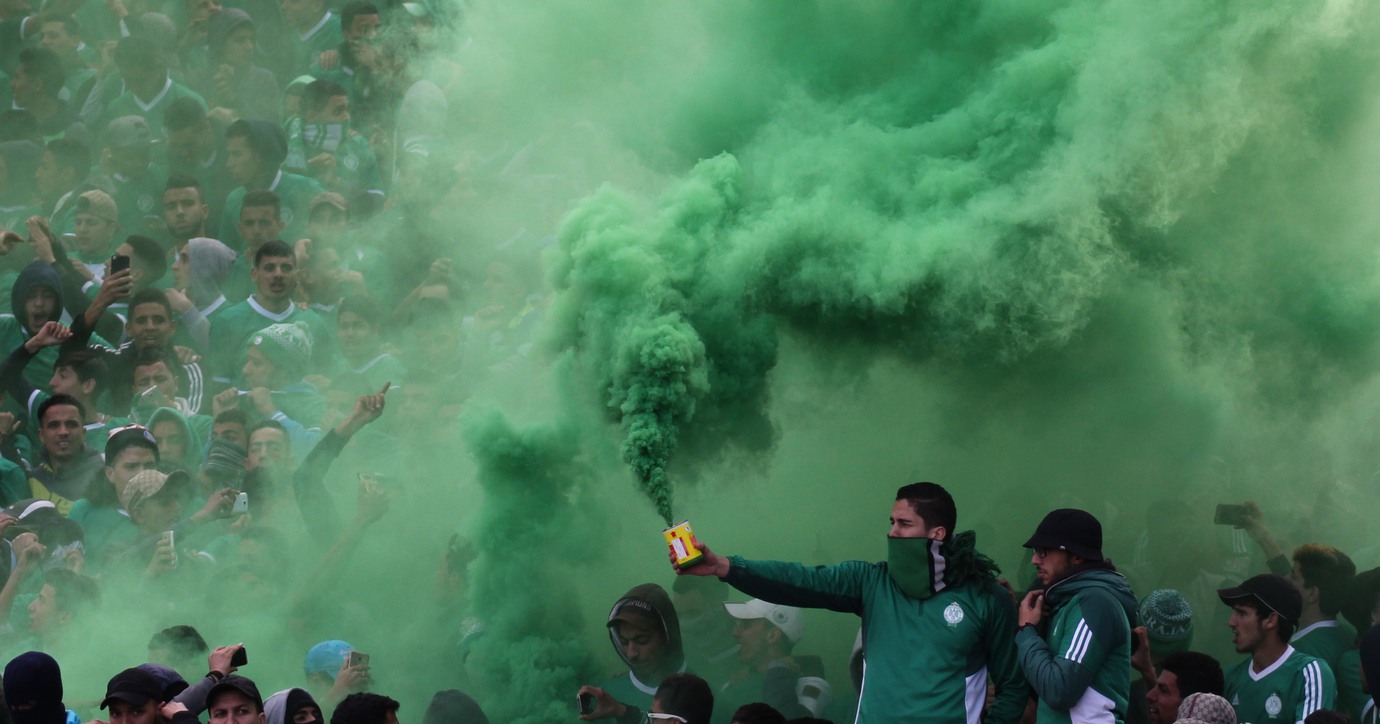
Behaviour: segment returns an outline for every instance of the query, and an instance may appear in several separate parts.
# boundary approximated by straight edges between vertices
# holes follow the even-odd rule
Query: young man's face
[[[1046,585],[1066,577],[1073,567],[1074,563],[1072,555],[1066,551],[1056,549],[1036,548],[1032,550],[1031,564],[1035,566],[1038,579]]]
[[[168,80],[166,68],[160,65],[125,64],[117,66],[127,88],[141,99],[148,101],[153,99],[162,91]]]
[[[641,680],[659,674],[668,652],[668,642],[663,630],[652,621],[638,617],[624,620],[617,625],[617,637],[632,670]]]
[[[69,57],[77,51],[80,41],[78,37],[67,32],[67,27],[61,22],[49,21],[43,23],[41,27],[41,37],[40,42],[41,46],[53,51],[61,57]]]
[[[58,298],[54,290],[46,286],[36,285],[30,289],[24,303],[24,310],[28,328],[31,332],[36,333],[47,321],[55,321],[59,318],[61,310],[59,309]]]
[[[84,452],[84,422],[76,406],[59,404],[49,408],[40,424],[39,438],[50,458],[55,461],[64,462],[75,458]]]
[[[208,207],[202,200],[199,190],[193,187],[166,189],[163,195],[163,218],[173,236],[180,239],[186,239],[202,231],[209,212]]]
[[[765,619],[754,619],[750,620],[737,620],[733,632],[734,637],[739,645],[739,657],[741,661],[753,666],[766,662],[769,655],[769,645],[768,634],[771,628]]]
[[[105,253],[109,248],[110,242],[114,235],[117,225],[114,221],[110,221],[86,212],[78,212],[75,216],[75,233],[77,245],[88,258],[92,256]]]
[[[42,85],[35,77],[28,73],[25,66],[21,65],[16,69],[15,75],[11,77],[10,84],[14,102],[23,107],[31,106],[41,93]]]
[[[107,461],[105,469],[105,476],[115,489],[117,497],[121,495],[129,480],[139,473],[148,470],[156,470],[158,463],[158,458],[154,451],[144,445],[129,445],[120,451],[113,461]]]
[[[135,367],[131,396],[137,396],[155,387],[168,400],[173,400],[177,396],[178,388],[178,381],[162,360],[149,364]]]
[[[56,591],[50,584],[44,584],[40,590],[38,595],[28,606],[30,632],[37,635],[44,633],[65,622],[70,617],[58,608]]]
[[[246,470],[254,470],[261,466],[271,468],[280,466],[287,458],[289,449],[286,436],[282,431],[274,428],[261,428],[253,433],[249,440],[248,453],[246,460]]]
[[[204,120],[198,123],[183,129],[175,130],[167,129],[167,153],[170,160],[174,160],[189,166],[199,165],[209,154],[214,142],[212,134],[213,132],[208,120]]]
[[[293,715],[292,720],[292,724],[312,724],[323,721],[320,709],[315,706],[306,706],[299,709]]]
[[[1233,641],[1236,653],[1251,653],[1264,642],[1266,634],[1265,626],[1269,618],[1262,619],[1254,607],[1246,604],[1238,603],[1232,605],[1232,612],[1227,622],[1233,633]]]
[[[939,536],[939,529],[931,529],[920,515],[915,511],[914,507],[908,500],[902,499],[894,502],[890,517],[891,524],[888,537],[895,538],[935,538]]]
[[[246,360],[242,370],[245,383],[249,388],[262,387],[274,388],[274,378],[277,372],[277,368],[262,352],[258,347],[249,347],[246,353]]]
[[[271,301],[282,301],[288,299],[295,289],[296,275],[295,261],[292,257],[276,256],[264,256],[252,270],[251,275],[260,298]]]
[[[244,68],[249,66],[253,56],[255,45],[255,32],[252,25],[241,25],[231,32],[224,42],[221,59],[224,63],[236,68]]]
[[[1161,672],[1154,687],[1149,689],[1146,695],[1150,724],[1171,724],[1178,719],[1178,709],[1182,700],[1176,674],[1167,670]]]
[[[353,17],[349,28],[342,27],[342,33],[347,41],[367,40],[376,36],[381,26],[381,17],[377,14],[361,14]]]
[[[181,504],[177,497],[166,491],[160,491],[160,493],[141,502],[134,511],[130,511],[131,521],[143,531],[149,533],[168,530],[181,518]]]
[[[271,240],[277,239],[285,227],[272,206],[246,206],[241,209],[239,225],[239,230],[247,248],[252,250]]]
[[[63,366],[55,367],[54,374],[49,382],[49,391],[54,394],[67,394],[84,400],[89,394],[90,388],[94,388],[94,381],[82,382],[72,366]]]
[[[218,422],[213,424],[212,435],[213,439],[223,440],[242,447],[247,447],[247,438],[245,426],[237,422]]]
[[[264,724],[264,716],[262,712],[258,712],[254,701],[240,692],[231,690],[221,693],[208,707],[209,720],[211,724]]]
[[[227,139],[226,150],[226,171],[232,181],[241,186],[247,186],[264,175],[262,160],[250,144],[248,138],[241,136],[234,136]]]
[[[317,123],[349,123],[350,119],[349,102],[348,96],[344,95],[330,97],[325,105],[308,113],[309,117],[307,120]]]
[[[137,178],[148,173],[150,169],[151,157],[151,151],[147,145],[141,145],[124,148],[109,148],[109,161],[111,169],[117,173],[127,177]]]
[[[155,702],[146,702],[136,705],[117,700],[111,702],[109,708],[109,724],[155,724],[157,720],[158,710]]]
[[[163,349],[168,347],[177,327],[165,307],[157,303],[144,303],[136,305],[131,311],[126,326],[126,332],[136,349],[154,348]]]
[[[149,429],[157,441],[161,458],[176,461],[185,459],[187,451],[187,442],[186,435],[182,427],[174,420],[164,418],[159,421]]]
[[[342,351],[347,356],[352,358],[373,350],[378,339],[378,329],[364,318],[352,312],[340,312],[337,321],[337,331]]]

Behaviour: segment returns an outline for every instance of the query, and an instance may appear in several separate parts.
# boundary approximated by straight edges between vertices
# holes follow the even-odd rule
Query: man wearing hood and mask
[[[251,190],[269,190],[277,194],[281,200],[280,218],[286,226],[280,238],[290,241],[300,239],[308,220],[310,201],[324,189],[315,180],[282,170],[281,166],[287,155],[287,139],[282,127],[269,121],[241,119],[230,125],[226,132],[227,171],[233,182],[240,184],[226,199],[220,226],[223,242],[234,250],[244,249],[244,240],[239,231],[240,211],[246,194]]]
[[[1019,722],[1025,706],[1027,690],[1018,667],[1012,639],[1016,631],[1014,606],[1010,594],[996,582],[997,564],[976,551],[973,532],[955,533],[956,507],[950,494],[939,484],[921,482],[899,488],[892,511],[887,563],[852,561],[829,566],[809,567],[800,564],[719,556],[697,542],[704,559],[690,567],[677,567],[680,574],[716,575],[740,591],[770,603],[855,613],[861,617],[866,661],[856,722],[924,721],[950,724],[1009,723]],[[995,684],[996,696],[985,718],[982,711],[989,681]]]
[[[4,692],[10,720],[14,724],[80,724],[80,719],[76,713],[66,709],[63,700],[63,686],[60,667],[53,657],[45,653],[30,651],[16,657],[5,666],[3,679]]]
[[[265,724],[324,724],[325,720],[318,704],[306,690],[298,688],[292,688],[275,693],[264,702]]]
[[[1032,564],[1043,587],[1029,592],[1019,606],[1019,629],[1016,638],[1022,669],[1039,699],[1038,724],[1097,722],[1108,724],[1124,721],[1128,710],[1130,686],[1131,629],[1136,626],[1138,603],[1128,583],[1102,554],[1102,527],[1094,516],[1079,509],[1058,509],[1046,515],[1024,547],[1032,549]]]

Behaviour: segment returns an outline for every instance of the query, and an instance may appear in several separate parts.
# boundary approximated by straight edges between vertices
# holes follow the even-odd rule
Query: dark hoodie
[[[271,73],[251,62],[247,67],[236,69],[233,81],[234,99],[223,98],[214,81],[214,76],[222,64],[221,55],[226,41],[232,32],[242,26],[254,26],[253,20],[244,10],[228,7],[212,14],[208,21],[207,31],[209,64],[204,78],[200,81],[198,90],[216,105],[233,108],[241,118],[260,119],[276,123],[278,119],[281,95],[276,81]]]
[[[461,691],[453,689],[437,692],[422,716],[422,724],[489,724],[488,718],[474,699]]]
[[[3,689],[11,720],[15,724],[64,724],[69,718],[63,702],[63,687],[59,665],[52,657],[44,653],[31,651],[18,656],[5,665]],[[35,703],[32,708],[21,709],[15,708],[31,702]]]
[[[25,301],[33,288],[41,286],[47,287],[53,291],[57,298],[57,305],[53,319],[43,321],[54,321],[60,316],[64,300],[61,281],[58,274],[51,265],[44,262],[35,261],[23,268],[11,289],[11,308],[16,318],[27,333],[25,337],[30,335],[36,330],[30,330],[25,308]]]
[[[607,624],[611,641],[620,658],[631,667],[618,635],[617,622],[633,616],[639,621],[651,618],[659,622],[667,640],[666,663],[659,668],[666,674],[685,672],[685,660],[678,616],[667,592],[658,584],[646,583],[635,587],[616,602],[610,612]],[[648,710],[660,681],[640,681],[630,670],[601,685],[605,690],[626,705]]]

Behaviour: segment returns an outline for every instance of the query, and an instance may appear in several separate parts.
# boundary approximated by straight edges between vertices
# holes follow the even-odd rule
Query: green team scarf
[[[948,542],[922,538],[888,538],[888,571],[892,579],[907,596],[923,600],[949,587],[973,580],[995,581],[1000,569],[996,563],[975,549],[975,533],[970,530],[953,536]]]

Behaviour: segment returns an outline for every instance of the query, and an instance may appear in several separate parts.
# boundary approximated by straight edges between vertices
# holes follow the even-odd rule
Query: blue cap
[[[355,648],[343,640],[329,640],[317,644],[308,651],[304,664],[304,670],[307,675],[314,673],[321,673],[333,676],[339,671],[345,660],[348,653]]]

